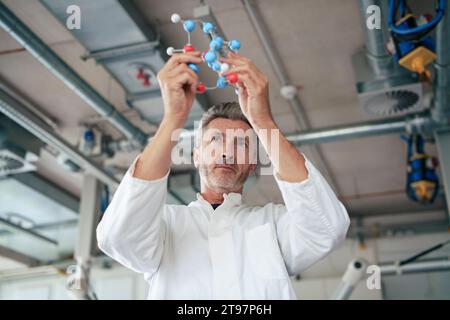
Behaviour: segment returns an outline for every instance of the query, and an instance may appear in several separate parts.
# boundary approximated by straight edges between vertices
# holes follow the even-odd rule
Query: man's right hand
[[[193,104],[195,98],[198,79],[197,75],[188,67],[188,63],[200,64],[202,61],[200,57],[201,52],[191,52],[184,54],[177,54],[170,58],[166,64],[158,74],[158,79],[164,104],[164,117],[157,131],[153,137],[150,143],[141,154],[136,164],[133,176],[145,180],[153,180],[161,178],[168,173],[171,163],[171,150],[178,140],[173,138],[173,132],[178,129],[183,128]]]
[[[201,52],[191,52],[187,53],[182,53],[172,56],[158,74],[158,80],[160,87],[164,104],[164,117],[167,119],[177,120],[184,123],[187,119],[195,98],[198,81],[198,76],[193,70],[189,68],[187,64],[191,63],[196,64],[200,64],[202,61],[200,57]]]

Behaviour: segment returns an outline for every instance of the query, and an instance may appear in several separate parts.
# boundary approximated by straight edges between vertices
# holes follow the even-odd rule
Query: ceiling
[[[255,3],[267,26],[275,49],[279,52],[292,83],[301,87],[300,98],[312,127],[318,128],[363,121],[368,119],[359,106],[351,60],[352,55],[362,48],[364,42],[357,0],[332,1],[328,0],[257,0]],[[352,216],[385,213],[410,212],[444,208],[444,203],[441,196],[432,207],[424,208],[408,200],[404,192],[406,176],[406,146],[396,134],[321,144],[319,148],[336,182],[336,191]],[[81,134],[80,122],[97,114],[86,103],[47,70],[17,43],[4,32],[0,30],[0,79],[14,88],[24,97],[42,110],[57,122],[59,133],[74,145]],[[79,58],[87,51],[37,0],[4,0],[5,4],[69,65],[131,121],[145,132],[151,132],[152,127],[140,119],[138,115],[126,105],[124,91],[105,69],[92,60],[84,61]],[[299,129],[289,105],[279,92],[279,84],[241,2],[237,0],[207,0],[226,35],[230,38],[238,38],[242,44],[241,54],[250,58],[269,78],[272,111],[281,130],[286,133],[292,133]],[[193,8],[201,4],[200,0],[133,0],[135,5],[150,25],[158,29],[165,44],[179,48],[185,43],[185,34],[178,25],[170,24],[170,14],[177,12],[183,17],[192,17]],[[51,152],[44,150],[38,165],[38,173],[75,195],[80,196],[81,174],[69,173],[59,166]],[[273,177],[263,176],[253,181],[244,197],[249,204],[263,204],[268,201],[283,202]],[[237,99],[232,90],[216,90],[208,94],[209,103],[215,103]],[[107,163],[126,168],[138,153],[117,155]],[[120,133],[105,122],[101,128],[117,137],[121,137]],[[200,75],[205,82],[213,81],[213,76],[204,72]],[[206,46],[206,40],[201,37],[194,39],[195,43]],[[435,149],[431,146],[429,152],[435,154]]]

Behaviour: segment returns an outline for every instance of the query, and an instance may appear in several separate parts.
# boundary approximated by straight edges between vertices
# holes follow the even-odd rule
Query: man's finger
[[[238,89],[238,94],[243,98],[247,98],[247,88],[246,88],[244,83],[238,81],[237,85]]]
[[[173,69],[168,72],[169,77],[173,77],[172,78],[176,77],[181,74],[186,72],[190,74],[194,77],[197,78],[197,74],[190,68],[185,64],[179,64]]]
[[[196,94],[197,92],[197,83],[193,83],[191,84],[190,85],[190,89],[191,93]]]
[[[236,65],[241,65],[248,64],[252,61],[248,59],[236,54],[230,51],[226,57],[221,57],[219,60],[229,64]]]
[[[250,66],[246,65],[241,65],[232,67],[227,71],[222,73],[223,76],[225,76],[232,73],[256,73]]]
[[[198,64],[202,63],[202,60],[200,56],[202,52],[187,52],[189,53],[184,53],[176,54],[169,59],[166,65],[169,70],[172,69],[182,63],[186,63],[184,64],[191,63]]]
[[[257,83],[260,79],[260,75],[250,67],[248,66],[238,66],[232,68],[228,71],[225,73],[221,74],[221,75],[226,77],[227,74],[235,73],[238,77],[238,83],[241,78],[248,79],[252,80],[252,83]]]
[[[249,59],[238,54],[234,52],[230,51],[229,53],[228,51],[228,57],[234,59],[239,60],[243,62],[250,62],[250,59]]]
[[[171,81],[182,86],[186,84],[187,84],[190,86],[195,85],[196,87],[198,80],[199,79],[195,76],[192,76],[190,73],[186,72],[181,74],[176,77],[172,78]]]
[[[257,80],[247,73],[238,73],[238,83],[243,83],[243,84],[247,90],[247,92],[251,92],[253,90],[251,89],[257,88]]]
[[[230,65],[234,65],[236,66],[241,65],[245,65],[246,63],[238,59],[230,58],[223,58],[223,57],[218,60],[225,63],[226,63]]]

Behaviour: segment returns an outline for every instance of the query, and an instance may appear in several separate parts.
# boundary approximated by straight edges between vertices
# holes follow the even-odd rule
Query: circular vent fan
[[[24,166],[23,162],[8,156],[9,155],[1,155],[0,153],[0,176],[2,172],[8,172],[10,171],[19,169],[23,167]]]
[[[371,98],[366,102],[364,106],[367,112],[371,114],[384,116],[389,115],[400,114],[405,113],[414,107],[419,100],[419,96],[414,92],[406,90],[396,90],[394,91],[386,92],[375,96]]]

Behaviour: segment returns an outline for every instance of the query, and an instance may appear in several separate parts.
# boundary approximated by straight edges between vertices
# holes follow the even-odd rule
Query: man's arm
[[[295,182],[301,182],[308,178],[308,174],[304,157],[287,139],[280,131],[273,119],[270,108],[268,86],[268,79],[249,59],[230,52],[229,58],[221,59],[233,66],[227,73],[238,73],[239,102],[243,112],[250,122],[269,156],[274,167],[280,178],[286,181]],[[277,135],[271,135],[271,130],[277,130]],[[277,144],[279,148],[273,148],[273,144]]]
[[[149,144],[142,153],[136,165],[134,177],[146,180],[151,180],[163,177],[169,170],[171,163],[171,152],[177,141],[177,137],[171,136],[175,130],[183,128],[187,119],[195,98],[196,90],[198,79],[197,75],[188,67],[186,63],[201,63],[200,52],[194,52],[196,53],[180,54],[173,56],[161,70],[158,74],[158,79],[161,90],[164,103],[164,117],[157,132]]]
[[[187,67],[186,62],[200,63],[199,53],[177,55],[171,58],[158,74],[158,78],[162,93],[165,111],[164,118],[150,143],[132,165],[121,182],[97,229],[97,237],[99,248],[108,255],[125,266],[137,272],[146,273],[153,273],[158,269],[162,255],[167,227],[170,223],[169,218],[165,216],[165,205],[167,193],[167,182],[171,161],[171,151],[176,142],[176,137],[172,137],[173,131],[183,127],[193,103],[197,81],[197,77],[194,72]]]
[[[232,53],[224,61],[232,65],[229,73],[234,72],[238,74],[239,100],[243,112],[249,120],[270,158],[275,170],[274,175],[283,197],[286,206],[274,206],[276,222],[277,235],[281,250],[290,274],[297,274],[305,269],[326,255],[344,239],[349,226],[349,219],[345,208],[321,174],[287,139],[279,130],[273,119],[270,109],[267,77],[249,60],[236,54]],[[273,136],[271,130],[276,130]],[[274,148],[275,143],[279,146]]]

